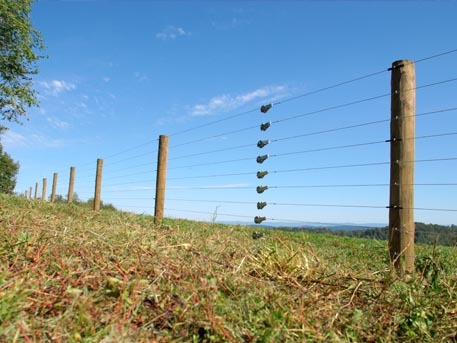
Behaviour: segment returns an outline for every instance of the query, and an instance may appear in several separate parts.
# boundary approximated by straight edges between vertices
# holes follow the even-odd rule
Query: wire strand
[[[268,157],[276,157],[287,156],[291,155],[308,153],[324,151],[335,150],[349,148],[365,146],[380,144],[384,144],[387,142],[384,140],[380,141],[376,141],[370,142],[345,145],[330,147],[313,149],[300,151],[290,152],[287,153],[273,154]]]
[[[275,206],[292,206],[315,207],[327,207],[350,208],[369,208],[382,209],[386,209],[386,206],[374,205],[354,205],[332,204],[327,204],[293,203],[284,203],[268,202],[268,206],[272,205]],[[215,203],[238,204],[243,204],[256,205],[258,202],[250,201],[252,202],[246,201],[239,201],[217,200],[188,199],[173,198],[169,198],[166,200],[171,201],[196,202],[205,203]]]
[[[199,156],[214,153],[227,151],[232,150],[239,149],[247,147],[251,147],[254,145],[252,144],[245,144],[243,145],[236,146],[234,147],[226,148],[215,150],[205,152],[197,153],[181,156],[176,157],[169,159],[169,161],[174,160],[183,159],[185,158]]]
[[[230,160],[228,160],[213,162],[198,164],[188,165],[170,168],[168,168],[168,170],[172,170],[186,168],[198,167],[205,166],[220,164],[236,162],[241,161],[252,160],[252,158],[250,157],[248,158],[242,158]]]
[[[457,49],[453,49],[442,53],[440,53],[423,58],[413,61],[417,64],[418,63],[419,63],[432,59],[443,56],[449,54],[457,52]]]
[[[199,139],[189,141],[171,146],[170,147],[170,148],[174,148],[199,142],[200,142],[228,135],[245,131],[254,129],[258,129],[259,125],[254,125],[256,126],[251,126],[239,129],[221,133],[219,134],[201,138]]]

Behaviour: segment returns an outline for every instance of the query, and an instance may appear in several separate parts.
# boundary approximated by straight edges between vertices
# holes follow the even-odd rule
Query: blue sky
[[[211,220],[217,210],[217,220],[251,221],[254,216],[310,222],[339,223],[387,223],[389,165],[383,164],[361,167],[318,169],[322,167],[389,162],[389,145],[381,143],[351,148],[275,156],[258,166],[254,158],[259,155],[271,155],[387,140],[389,136],[389,121],[357,128],[282,140],[289,137],[388,119],[390,115],[390,96],[311,115],[304,114],[339,105],[390,93],[390,73],[386,71],[393,61],[401,59],[417,60],[455,49],[457,3],[453,1],[267,1],[168,2],[148,1],[60,1],[42,0],[35,4],[32,16],[35,27],[42,31],[48,57],[40,62],[40,72],[33,80],[39,93],[40,107],[31,109],[23,125],[8,124],[11,130],[1,139],[6,151],[21,164],[16,191],[23,191],[47,178],[49,195],[53,172],[59,172],[58,193],[66,196],[70,166],[77,166],[76,191],[82,199],[92,198],[96,159],[104,158],[102,199],[128,211],[153,213],[158,138],[160,134],[170,135],[166,212],[167,216]],[[457,78],[457,52],[416,63],[417,86]],[[456,95],[457,81],[417,90],[417,114],[457,107]],[[457,210],[456,186],[416,186],[415,207]],[[416,184],[456,183],[455,171],[457,160],[416,163]],[[418,140],[416,146],[416,160],[457,157],[455,150],[457,135]],[[416,118],[416,136],[457,132],[456,110]],[[417,210],[415,220],[443,224],[457,224],[457,212]],[[362,80],[290,101],[284,100],[375,72],[382,72]],[[282,171],[292,169],[314,169],[294,172],[271,173],[262,181],[254,175],[257,170]],[[268,102],[282,102],[265,114],[253,110]],[[259,139],[279,140],[260,150],[255,146]],[[375,206],[380,208],[308,206],[284,204]],[[255,192],[257,184],[273,187],[261,195]],[[261,132],[257,126],[266,121],[274,122],[267,131]],[[256,210],[256,201],[266,201],[270,204],[261,211]],[[297,187],[295,186],[360,185],[351,187]],[[213,124],[207,124],[248,111],[252,112]]]

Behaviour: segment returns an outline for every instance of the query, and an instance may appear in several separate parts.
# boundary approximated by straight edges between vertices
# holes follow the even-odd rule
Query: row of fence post
[[[400,60],[392,63],[391,88],[391,106],[390,153],[391,157],[390,166],[390,186],[389,215],[389,250],[391,261],[401,274],[414,272],[414,235],[415,231],[414,216],[414,180],[415,112],[415,80],[414,61]],[[159,148],[157,162],[156,186],[154,220],[156,224],[163,220],[164,212],[168,147],[168,136],[162,134],[159,139]],[[100,208],[103,167],[103,159],[99,158],[97,161],[93,209],[97,212]],[[67,202],[72,203],[76,168],[71,166]],[[54,173],[51,201],[55,201],[58,174]],[[47,180],[43,179],[42,199],[46,201],[46,186]],[[37,197],[38,187],[38,182],[35,188],[35,198]],[[31,187],[29,195],[31,197],[32,189]]]

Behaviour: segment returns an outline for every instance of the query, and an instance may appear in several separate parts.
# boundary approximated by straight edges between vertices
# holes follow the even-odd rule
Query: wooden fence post
[[[47,183],[47,179],[45,178],[43,178],[42,196],[42,201],[46,201],[46,193]]]
[[[97,158],[97,164],[95,186],[94,205],[93,210],[96,211],[100,210],[101,194],[102,173],[103,171],[103,159],[99,158],[98,160]]]
[[[402,60],[392,63],[391,88],[391,137],[390,142],[391,152],[390,175],[389,233],[389,247],[390,257],[398,272],[403,276],[414,272],[414,236],[415,232],[414,213],[414,170],[415,148],[415,75],[414,62],[409,60]]]
[[[38,193],[38,188],[39,186],[38,181],[35,186],[34,200],[35,199],[37,199]]]
[[[54,173],[53,176],[53,181],[51,197],[51,202],[54,203],[55,201],[56,195],[57,183],[58,177],[58,173]]]
[[[156,188],[155,205],[154,222],[157,223],[163,220],[164,210],[165,197],[166,175],[167,164],[168,146],[168,136],[164,135],[160,135],[159,140],[159,147],[157,165]]]
[[[74,184],[75,178],[76,167],[71,167],[70,170],[69,186],[68,191],[67,199],[67,203],[71,203],[73,199],[74,188]]]

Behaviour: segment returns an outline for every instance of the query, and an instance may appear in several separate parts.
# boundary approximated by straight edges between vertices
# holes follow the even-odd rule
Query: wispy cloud
[[[134,72],[134,76],[139,82],[140,80],[140,82],[149,80],[149,78],[147,74],[139,72]]]
[[[7,130],[2,138],[3,143],[8,149],[19,148],[32,148],[30,147],[39,148],[59,148],[65,145],[64,141],[59,139],[54,139],[38,134],[32,134],[26,136],[18,133],[11,130]]]
[[[257,100],[264,99],[268,97],[276,97],[280,94],[286,91],[287,87],[283,86],[271,86],[261,88],[242,94],[234,95],[226,94],[213,97],[205,104],[197,104],[192,107],[190,113],[195,116],[210,115],[220,112],[226,112],[231,111],[248,103]]]
[[[155,35],[157,39],[166,40],[174,40],[179,37],[190,36],[192,32],[186,31],[181,27],[177,27],[170,25],[169,25]]]
[[[76,85],[74,83],[58,80],[54,80],[50,81],[44,81],[37,83],[44,89],[44,93],[47,95],[57,96],[62,93],[67,91],[71,91],[76,89]]]
[[[60,129],[65,129],[69,127],[70,125],[69,123],[61,120],[55,117],[47,117],[46,119],[47,121],[52,127]]]

